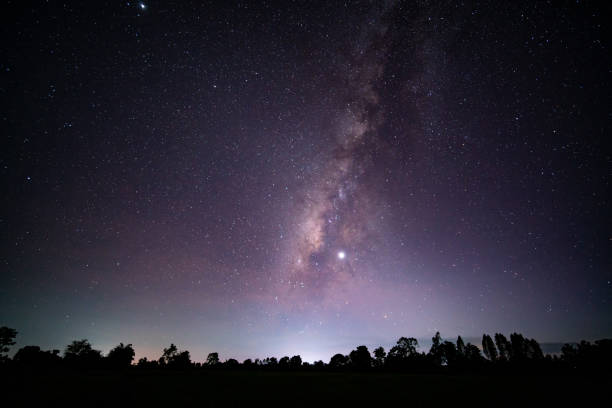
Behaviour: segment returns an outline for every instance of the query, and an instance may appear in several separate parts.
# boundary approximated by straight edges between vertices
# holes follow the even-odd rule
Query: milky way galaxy
[[[356,281],[367,277],[359,259],[365,256],[381,223],[375,219],[378,213],[374,207],[375,197],[365,173],[371,170],[373,153],[378,150],[379,144],[377,133],[381,120],[381,110],[378,105],[378,97],[374,89],[382,74],[381,62],[375,49],[367,48],[352,51],[353,62],[345,80],[348,90],[337,103],[337,115],[327,131],[328,148],[317,159],[320,163],[320,169],[312,176],[313,180],[300,193],[300,198],[293,216],[295,223],[289,245],[286,251],[288,257],[280,267],[282,277],[278,283],[318,298],[334,297],[351,281]],[[345,251],[340,252],[341,256],[334,256],[343,247],[350,254],[346,262],[338,262],[338,258],[345,259]]]
[[[16,5],[2,16],[3,56],[0,61],[3,142],[0,163],[3,190],[0,219],[0,323],[19,330],[18,347],[32,343],[51,350],[85,337],[104,352],[119,342],[134,344],[138,357],[156,358],[172,342],[201,362],[212,351],[237,359],[300,354],[305,361],[324,360],[360,345],[389,347],[401,336],[416,337],[424,348],[435,332],[477,343],[484,332],[520,332],[545,344],[611,336],[612,265],[609,234],[609,108],[611,56],[606,12],[593,4],[550,5],[537,2],[393,2],[219,3],[135,2]]]

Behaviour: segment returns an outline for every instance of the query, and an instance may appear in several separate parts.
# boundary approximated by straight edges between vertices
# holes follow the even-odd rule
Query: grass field
[[[324,405],[387,406],[464,405],[513,406],[538,405],[542,406],[561,405],[586,406],[607,399],[611,384],[610,379],[560,376],[471,376],[416,375],[389,373],[288,372],[203,370],[184,372],[131,370],[123,373],[99,372],[69,372],[65,371],[40,373],[22,372],[1,375],[4,400],[10,400],[10,406],[45,406],[49,404],[91,406],[174,406],[178,405],[201,406],[247,406],[251,404],[281,406],[319,406]]]

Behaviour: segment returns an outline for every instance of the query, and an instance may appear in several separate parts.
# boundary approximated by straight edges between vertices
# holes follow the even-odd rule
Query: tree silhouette
[[[349,357],[339,353],[334,355],[333,355],[330,360],[329,365],[331,368],[340,368],[344,367],[348,364],[349,360]]]
[[[358,369],[366,369],[371,367],[372,363],[372,359],[370,353],[365,345],[361,345],[363,346],[359,346],[349,354],[349,356],[352,366]]]
[[[191,362],[190,355],[189,351],[183,351],[179,352],[178,348],[172,343],[169,347],[163,349],[163,353],[159,360],[159,364],[163,366],[168,366],[169,368],[182,369],[187,368],[191,366]]]
[[[541,349],[539,343],[533,338],[527,341],[527,358],[537,360],[543,359],[544,355]]]
[[[472,365],[481,362],[483,358],[480,349],[476,346],[470,343],[468,343],[465,347],[464,353],[464,357],[467,362]]]
[[[102,356],[101,351],[93,349],[91,345],[87,339],[80,340],[76,340],[66,346],[64,353],[64,360],[69,364],[77,365],[83,367],[94,367],[99,365],[102,361]]]
[[[440,349],[441,365],[452,365],[456,363],[457,359],[457,350],[454,343],[449,341],[445,341],[440,345]]]
[[[135,352],[131,344],[123,345],[125,344],[121,343],[110,350],[107,356],[107,360],[110,366],[117,368],[124,367],[128,367],[131,365],[135,355]]]
[[[564,345],[560,357],[545,355],[536,340],[527,338],[520,333],[511,333],[509,342],[502,333],[495,333],[495,343],[492,337],[486,334],[482,335],[482,352],[491,363],[486,364],[480,349],[471,343],[465,343],[460,335],[455,342],[443,341],[438,331],[432,339],[432,346],[427,355],[417,352],[418,343],[415,338],[401,337],[386,355],[384,347],[376,347],[372,357],[366,345],[358,346],[347,355],[335,354],[326,366],[331,369],[383,370],[387,369],[414,372],[446,372],[455,373],[493,370],[500,372],[518,373],[527,370],[574,370],[577,374],[594,372],[607,375],[612,362],[612,339],[603,339],[590,343],[586,341]],[[8,367],[41,367],[92,368],[103,367],[116,369],[131,368],[135,353],[133,345],[121,343],[110,350],[104,359],[99,350],[94,350],[87,339],[74,341],[65,347],[63,361],[58,350],[44,351],[37,346],[26,346],[19,349]],[[140,369],[162,368],[181,369],[217,366],[231,368],[258,368],[269,370],[277,368],[297,370],[326,369],[325,363],[319,360],[313,364],[304,363],[299,355],[285,356],[278,361],[274,356],[263,359],[247,359],[241,364],[230,358],[221,365],[217,352],[209,353],[205,364],[192,363],[189,351],[181,351],[172,343],[163,352],[159,360],[150,361],[142,357],[136,366]],[[4,329],[3,352],[6,353],[16,334],[14,329]]]
[[[23,365],[41,367],[46,367],[59,365],[61,358],[59,355],[59,350],[47,351],[42,351],[39,346],[24,346],[23,348],[19,349],[13,358],[13,361],[19,365]]]
[[[162,356],[159,359],[159,364],[163,366],[165,365],[169,365],[178,355],[178,348],[172,342],[171,344],[168,348],[164,348]]]
[[[263,360],[263,365],[267,366],[268,367],[277,367],[278,365],[278,360],[274,357],[268,357]]]
[[[456,347],[457,353],[459,357],[463,357],[465,354],[465,345],[463,339],[460,337],[462,336],[458,336],[456,344]]]
[[[497,360],[498,356],[497,350],[491,336],[487,335],[488,334],[483,334],[482,340],[482,344],[484,355],[491,361],[495,361]]]
[[[499,358],[502,360],[508,361],[510,358],[511,345],[510,344],[504,335],[500,333],[495,333],[495,342],[497,347]]]
[[[415,338],[411,338],[401,337],[397,342],[395,346],[390,349],[389,356],[402,358],[406,358],[416,353],[416,347],[418,346],[418,342]]]
[[[224,366],[225,366],[229,368],[235,368],[239,366],[239,362],[236,360],[232,358],[229,359],[224,362]]]
[[[438,365],[442,364],[442,359],[441,338],[440,333],[436,331],[436,333],[432,339],[432,344],[428,354],[429,358],[432,360],[434,365]]]
[[[290,358],[289,364],[290,368],[296,369],[297,368],[301,367],[302,363],[302,360],[300,355],[296,355]]]
[[[171,364],[174,368],[176,368],[185,369],[190,367],[192,363],[191,364],[190,352],[186,350],[179,353],[179,354],[174,360]]]
[[[374,364],[376,367],[380,367],[384,366],[385,361],[386,353],[383,347],[379,347],[374,350],[374,355],[375,359],[374,360]]]
[[[219,356],[217,352],[211,352],[213,353],[209,353],[207,357],[206,364],[209,366],[214,366],[218,364],[219,364]]]
[[[289,362],[290,358],[287,356],[285,356],[281,358],[278,363],[279,368],[288,368],[289,366]]]
[[[137,364],[138,369],[139,368],[149,369],[158,368],[160,363],[156,360],[152,360],[150,361],[145,357],[141,358],[140,358]]]
[[[525,338],[521,334],[515,333],[510,334],[510,359],[515,362],[521,362],[527,359],[527,343]]]
[[[418,347],[418,341],[414,338],[401,337],[397,342],[395,346],[392,347],[387,355],[386,362],[386,366],[396,369],[408,366],[409,362],[414,362],[417,356],[416,347]]]
[[[5,326],[1,326],[0,329],[0,362],[4,362],[7,358],[6,354],[15,343],[14,339],[15,339],[18,333],[16,330]]]

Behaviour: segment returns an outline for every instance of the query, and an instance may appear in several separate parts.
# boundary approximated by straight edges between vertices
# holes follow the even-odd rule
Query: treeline
[[[246,359],[241,363],[231,358],[221,362],[217,352],[210,353],[204,363],[192,362],[189,350],[181,351],[173,344],[163,350],[161,356],[156,360],[140,359],[134,364],[135,351],[132,345],[120,343],[105,356],[85,339],[72,341],[61,354],[59,350],[44,351],[37,346],[27,346],[20,348],[10,360],[7,355],[17,334],[16,330],[5,327],[0,327],[0,361],[4,367],[15,367],[52,368],[56,367],[114,369],[227,369],[302,370],[306,369],[323,370],[357,370],[419,372],[488,372],[539,371],[587,373],[591,372],[608,373],[612,362],[612,339],[602,339],[592,343],[583,341],[578,344],[565,344],[559,355],[545,355],[537,341],[516,333],[511,334],[508,340],[503,334],[483,335],[481,347],[467,343],[459,336],[455,342],[442,339],[438,332],[433,338],[429,352],[417,352],[419,345],[415,338],[401,337],[388,352],[382,347],[377,347],[371,354],[366,346],[359,346],[347,355],[335,354],[328,363],[321,361],[313,363],[303,362],[300,355],[250,360]]]

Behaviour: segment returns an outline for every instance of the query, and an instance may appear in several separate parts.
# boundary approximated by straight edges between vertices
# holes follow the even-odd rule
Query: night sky
[[[545,343],[612,337],[612,240],[610,210],[612,91],[611,15],[593,2],[275,2],[39,2],[31,8],[18,1],[2,14],[0,72],[1,118],[0,324],[18,329],[17,348],[29,344],[61,349],[73,339],[86,338],[104,352],[120,342],[133,343],[138,356],[158,357],[172,341],[199,361],[215,350],[224,360],[299,354],[309,362],[362,345],[387,347],[401,336],[416,337],[424,344],[439,330],[443,337],[481,338],[483,332],[519,332]]]

